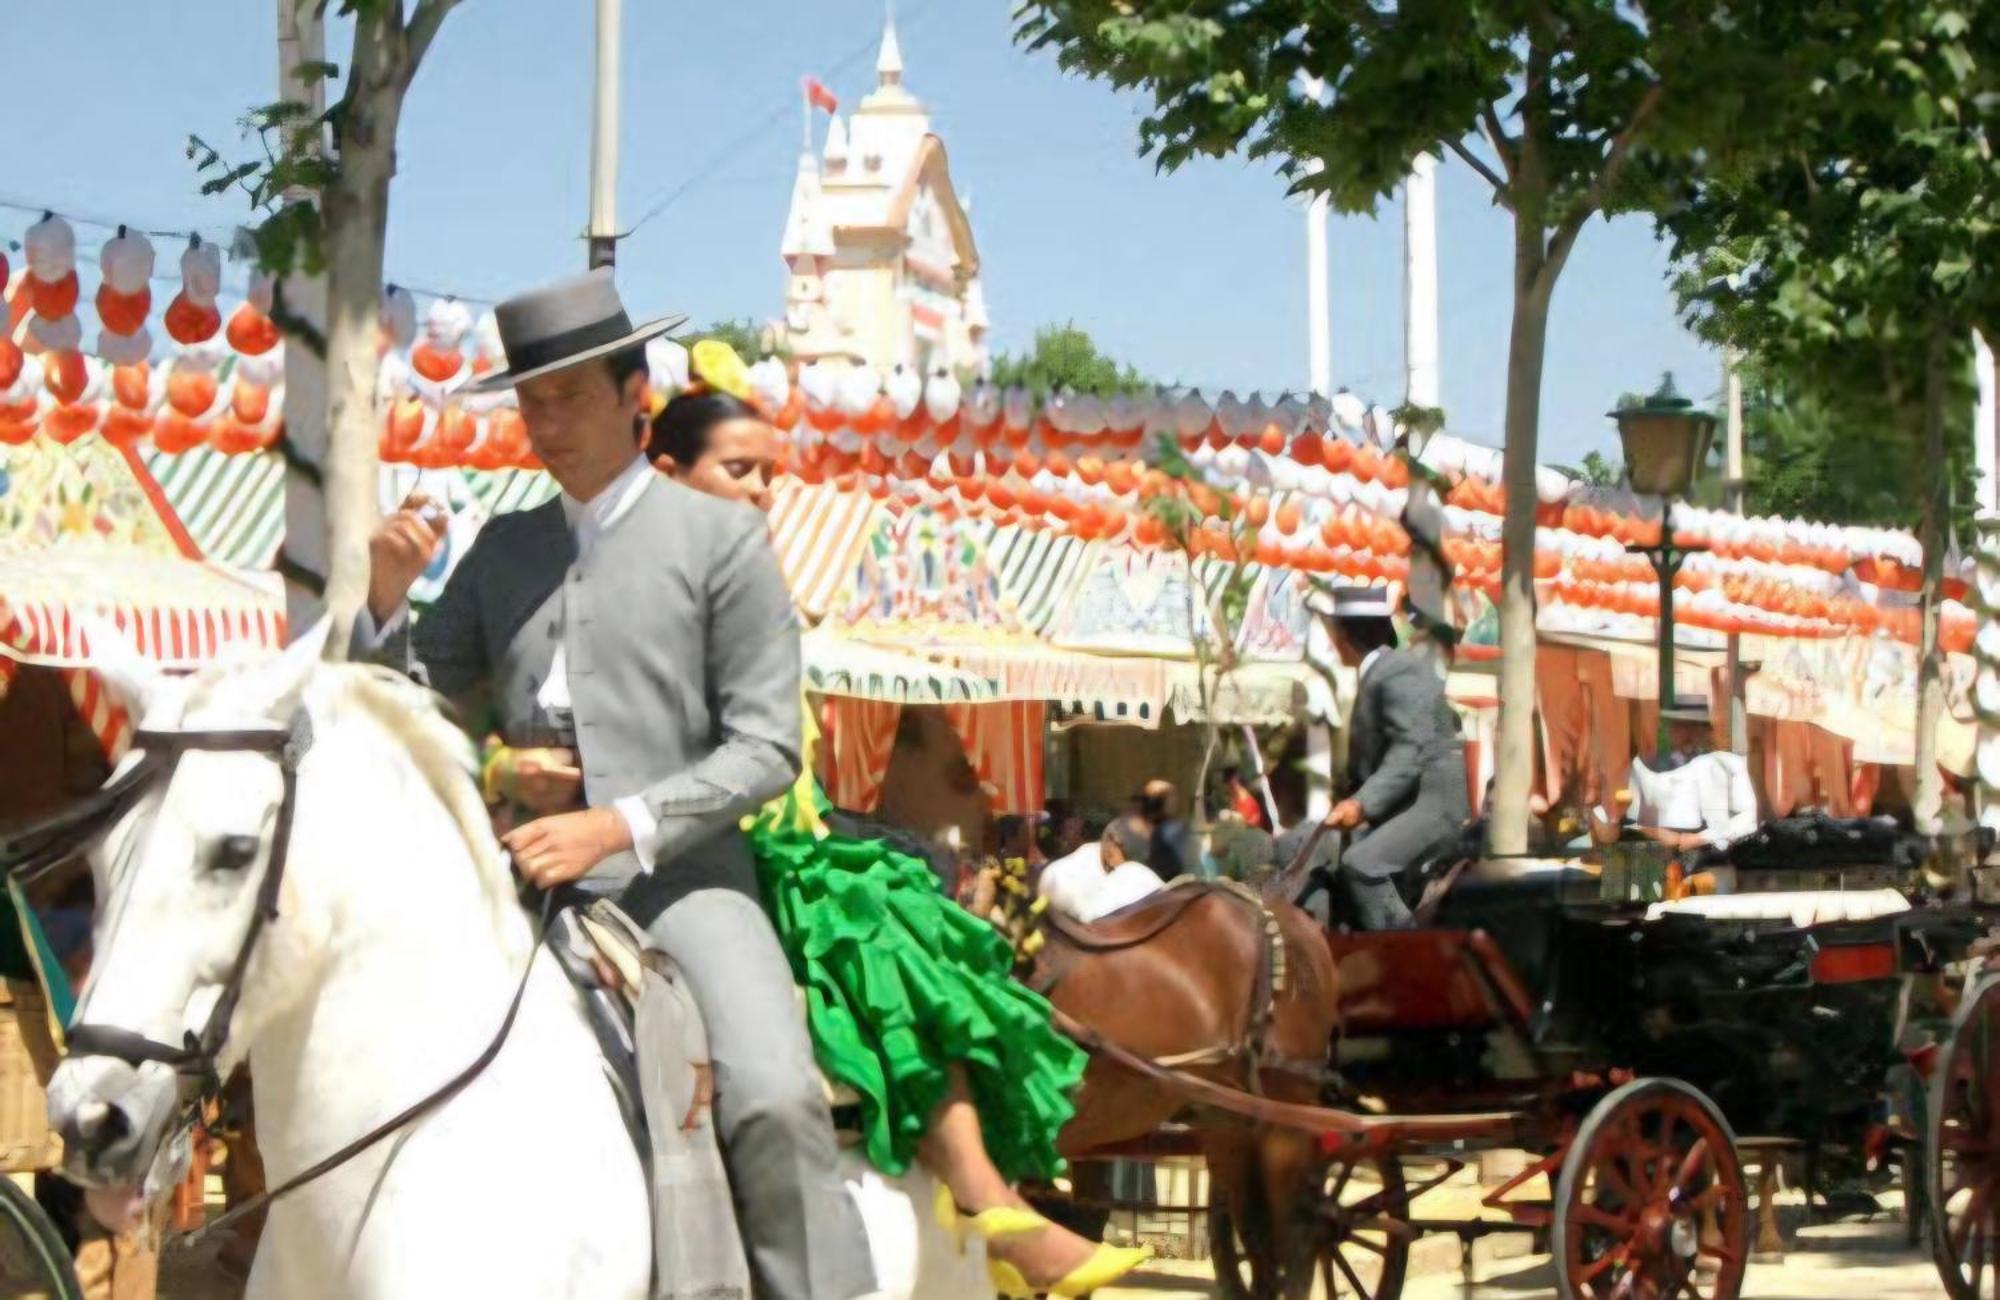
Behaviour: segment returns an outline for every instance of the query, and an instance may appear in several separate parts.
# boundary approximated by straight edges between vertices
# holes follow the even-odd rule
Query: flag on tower
[[[803,80],[803,86],[806,99],[813,106],[832,114],[838,112],[838,101],[835,95],[816,78],[807,75]]]

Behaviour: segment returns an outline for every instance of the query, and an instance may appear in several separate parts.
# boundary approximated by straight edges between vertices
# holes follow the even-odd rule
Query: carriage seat
[[[1873,920],[1910,911],[1910,903],[1899,890],[1883,889],[1848,891],[1783,891],[1703,896],[1649,905],[1645,919],[1652,921],[1668,915],[1690,915],[1718,921],[1785,921],[1800,929],[1819,924]]]

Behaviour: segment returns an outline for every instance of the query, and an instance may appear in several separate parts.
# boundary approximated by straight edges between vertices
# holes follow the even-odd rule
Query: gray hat
[[[465,386],[469,393],[489,392],[516,385],[521,381],[639,346],[685,323],[687,315],[678,313],[634,327],[619,297],[610,268],[600,268],[513,296],[495,307],[495,319],[508,366],[484,374]]]

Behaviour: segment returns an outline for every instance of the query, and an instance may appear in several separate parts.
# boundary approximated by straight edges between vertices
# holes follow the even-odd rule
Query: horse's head
[[[281,821],[297,812],[296,777],[310,734],[307,704],[325,640],[324,623],[279,655],[208,669],[193,679],[167,680],[150,673],[112,634],[92,636],[98,666],[139,726],[139,740],[126,763],[152,767],[152,789],[93,854],[98,903],[92,969],[78,1006],[70,1053],[49,1086],[50,1121],[64,1139],[66,1171],[85,1184],[143,1184],[192,1095],[240,1062],[258,1026],[283,1013],[304,987],[324,945],[325,909],[295,906],[299,877],[272,873],[290,846]]]

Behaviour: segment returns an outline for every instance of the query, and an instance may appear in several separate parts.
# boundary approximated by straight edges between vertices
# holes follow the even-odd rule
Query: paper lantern
[[[143,283],[138,291],[128,294],[116,292],[108,279],[100,287],[94,300],[99,320],[106,331],[115,335],[133,335],[143,328],[149,315],[152,303],[150,288]]]
[[[82,336],[81,323],[73,313],[49,318],[38,313],[29,320],[28,327],[29,336],[44,350],[52,352],[73,351],[80,347]]]
[[[213,370],[178,363],[168,378],[166,394],[168,403],[180,414],[191,419],[200,417],[210,409],[217,397],[218,381]]]
[[[1191,449],[1206,433],[1214,418],[1213,412],[1201,396],[1199,390],[1190,390],[1174,403],[1172,414],[1173,431],[1185,450]]]
[[[95,350],[98,357],[111,366],[118,367],[138,365],[148,360],[152,350],[152,339],[149,331],[142,327],[134,333],[120,334],[108,330],[100,331]]]
[[[43,359],[44,381],[48,391],[59,403],[74,403],[81,398],[90,379],[90,372],[83,355],[73,349],[51,350]]]
[[[20,347],[6,334],[0,332],[0,390],[10,390],[21,377],[25,357]]]
[[[391,284],[384,287],[378,309],[378,325],[383,348],[409,349],[415,340],[417,331],[417,311],[414,297],[407,289]]]
[[[76,308],[79,290],[76,272],[75,234],[69,222],[49,213],[28,229],[23,236],[24,259],[29,279],[30,302],[37,315],[52,320],[70,316]]]

